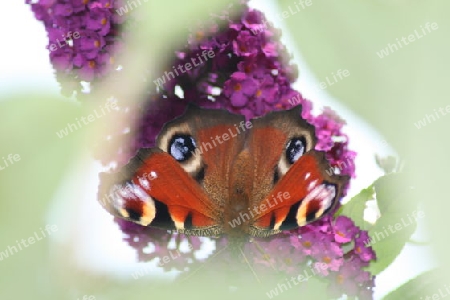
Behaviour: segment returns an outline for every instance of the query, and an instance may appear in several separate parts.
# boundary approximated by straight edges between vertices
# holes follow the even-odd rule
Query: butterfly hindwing
[[[101,204],[115,216],[146,226],[149,226],[172,230],[185,231],[192,231],[192,234],[210,232],[216,232],[212,235],[220,234],[220,228],[217,224],[217,207],[208,198],[201,188],[192,177],[188,175],[170,155],[157,148],[145,149],[140,150],[130,162],[117,173],[107,174],[103,172],[101,191],[109,194],[108,201]]]
[[[334,175],[330,176],[326,173],[324,167],[327,163],[322,152],[311,150],[299,158],[275,186],[269,194],[259,205],[261,208],[263,204],[267,207],[253,222],[250,233],[254,236],[267,236],[278,232],[281,230],[287,230],[306,225],[320,218],[331,210],[339,201],[344,183],[348,180],[347,176]]]

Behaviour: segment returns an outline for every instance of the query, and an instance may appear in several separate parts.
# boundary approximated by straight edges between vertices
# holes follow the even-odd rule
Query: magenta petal
[[[231,100],[231,104],[236,107],[242,107],[246,105],[248,101],[248,98],[241,93],[233,93],[230,99]]]
[[[262,50],[265,55],[269,57],[277,57],[278,55],[277,49],[277,45],[273,43],[267,43],[263,48]]]
[[[255,81],[251,80],[253,81],[247,81],[242,84],[242,91],[245,95],[250,96],[254,95],[255,94],[257,90],[257,86]]]
[[[68,4],[57,4],[53,7],[53,11],[54,15],[59,16],[57,15],[65,16],[65,17],[69,16],[73,13],[73,9],[72,5]]]
[[[238,81],[242,81],[246,79],[247,77],[247,75],[245,73],[241,72],[236,72],[231,75],[231,78],[236,80]]]

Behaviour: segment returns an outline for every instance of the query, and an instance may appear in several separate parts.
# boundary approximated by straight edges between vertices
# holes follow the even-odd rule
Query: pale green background
[[[450,105],[448,93],[449,79],[449,19],[450,3],[446,1],[396,1],[392,0],[350,1],[316,1],[304,11],[285,20],[298,47],[318,78],[326,78],[331,70],[343,68],[351,70],[351,77],[326,90],[354,110],[382,133],[405,160],[410,170],[410,179],[417,189],[417,198],[422,202],[428,216],[426,220],[435,246],[436,259],[442,267],[442,274],[432,281],[428,294],[432,294],[449,282],[448,265],[449,196],[445,190],[449,184],[448,133],[450,117],[443,117],[419,130],[413,124],[440,107]],[[27,79],[21,86],[10,89],[9,94],[0,94],[0,156],[18,152],[22,158],[20,162],[0,172],[0,226],[1,230],[0,251],[13,244],[16,239],[28,237],[45,225],[48,207],[56,188],[60,185],[66,168],[92,136],[93,131],[84,129],[61,140],[56,137],[55,132],[77,116],[86,114],[93,108],[80,109],[44,93]],[[56,249],[44,240],[0,263],[0,299],[76,299],[84,295],[96,295],[98,299],[160,299],[155,291],[137,282],[120,283],[104,278],[94,278],[78,272],[70,260],[70,249]],[[137,75],[142,68],[149,65],[158,70],[164,54],[184,30],[185,26],[204,17],[206,11],[226,6],[226,1],[150,1],[140,11],[145,14],[149,25],[135,32],[137,45],[131,56],[135,69],[129,69],[128,82],[119,85],[105,84],[105,89],[132,100],[140,94]],[[381,60],[375,53],[397,38],[411,34],[427,22],[438,22],[439,29]],[[2,13],[2,30],[7,38],[15,26],[20,26],[5,6]],[[23,56],[34,49],[30,45],[30,49],[16,49],[17,55],[7,58],[17,64],[19,71]],[[193,283],[194,294],[214,292],[214,287]],[[14,47],[14,38],[2,41],[1,54]],[[286,8],[292,1],[279,1]],[[32,36],[15,36],[32,41]],[[189,300],[192,295],[179,295]]]

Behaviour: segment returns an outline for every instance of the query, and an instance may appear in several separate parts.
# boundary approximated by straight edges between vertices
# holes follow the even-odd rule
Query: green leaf
[[[376,252],[377,260],[371,263],[368,270],[374,275],[378,274],[388,267],[395,259],[399,254],[412,234],[413,234],[416,228],[416,224],[414,218],[399,214],[389,214],[389,217],[380,218],[376,223],[369,231],[369,235],[371,239],[371,245],[375,252]],[[396,223],[390,219],[397,219]]]
[[[407,181],[403,174],[399,173],[393,173],[383,176],[376,180],[374,184],[376,195],[377,203],[380,210],[381,216],[382,214],[395,211],[402,212],[409,209],[407,208],[413,208],[410,210],[414,210],[416,205],[411,202],[412,197],[410,197],[413,190],[413,187],[407,184]]]
[[[17,241],[23,240],[38,234],[42,236],[41,229],[48,225],[55,225],[62,229],[65,224],[49,222],[47,215],[52,200],[65,201],[64,196],[54,200],[55,193],[66,174],[70,165],[76,159],[79,150],[83,145],[85,131],[84,127],[60,139],[56,133],[67,126],[67,123],[73,123],[82,112],[80,108],[66,101],[62,101],[58,98],[47,95],[26,94],[8,97],[0,102],[0,142],[1,146],[0,157],[16,157],[15,163],[1,161],[0,180],[1,184],[0,193],[0,226],[2,230],[0,242],[0,252],[12,245],[17,247]],[[40,292],[36,298],[51,298],[42,291],[53,291],[57,289],[50,279],[36,283],[37,274],[41,274],[47,278],[52,278],[45,271],[55,260],[49,256],[49,247],[50,239],[46,238],[20,251],[0,262],[2,270],[15,270],[7,276],[2,274],[2,288],[0,292],[0,299],[7,299],[13,296],[22,299],[28,299],[33,298],[29,291]],[[18,282],[27,282],[29,289],[20,289]]]
[[[353,197],[349,202],[342,206],[338,211],[336,215],[339,216],[346,216],[352,219],[357,226],[364,230],[370,229],[371,224],[370,224],[364,220],[364,211],[366,207],[366,202],[374,198],[374,186],[372,185],[367,188],[362,190],[359,194]]]
[[[374,183],[354,197],[347,203],[341,207],[337,213],[338,216],[346,216],[352,219],[359,228],[367,230],[371,239],[371,245],[376,253],[378,259],[369,265],[368,270],[375,275],[381,272],[392,263],[399,254],[416,229],[417,222],[425,214],[421,211],[417,211],[417,207],[416,203],[411,201],[412,197],[413,188],[405,183],[406,182],[401,174],[396,173],[386,175],[377,179]],[[374,225],[369,223],[364,220],[364,212],[367,201],[373,199],[376,194],[376,199],[381,215]]]
[[[377,260],[371,263],[368,269],[374,275],[378,274],[388,267],[395,259],[399,254],[416,229],[417,221],[423,217],[423,212],[417,210],[417,205],[413,202],[411,202],[413,189],[409,186],[404,184],[403,175],[396,173],[383,176],[374,183],[377,201],[381,216],[377,221],[374,226],[369,229],[369,235],[371,239],[371,244],[377,256]]]
[[[428,271],[410,280],[387,295],[383,298],[384,300],[411,299],[432,299],[430,298],[425,298],[427,295],[431,297],[436,294],[442,296],[438,298],[435,297],[433,298],[440,299],[444,297],[441,295],[448,295],[445,290],[444,286],[440,287],[436,285],[440,278],[440,274],[437,269]]]
[[[68,123],[74,123],[82,113],[81,109],[71,103],[60,101],[62,98],[53,98],[47,95],[31,95],[27,94],[11,97],[0,103],[0,117],[1,123],[0,132],[1,156],[16,155],[21,160],[9,165],[0,172],[0,181],[2,185],[0,192],[0,202],[4,208],[0,213],[2,223],[17,224],[17,217],[25,219],[28,226],[38,227],[42,220],[38,215],[45,213],[46,207],[56,190],[78,150],[82,147],[82,138],[87,128],[81,128],[62,138],[57,137],[57,132],[65,128]],[[28,233],[26,227],[23,234]],[[17,237],[15,232],[12,237]]]

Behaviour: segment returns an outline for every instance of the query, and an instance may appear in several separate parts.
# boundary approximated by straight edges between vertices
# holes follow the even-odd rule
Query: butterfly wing
[[[229,173],[230,163],[243,146],[245,135],[236,134],[236,125],[241,123],[244,118],[221,110],[202,110],[191,105],[184,115],[166,124],[157,138],[157,147],[150,149],[141,149],[129,163],[116,174],[103,174],[101,191],[110,195],[109,201],[101,201],[102,205],[115,216],[129,220],[142,225],[174,230],[192,235],[217,236],[222,233],[222,223],[223,207],[228,196],[228,184],[225,180]]]
[[[215,235],[220,234],[220,229],[217,225],[216,220],[217,207],[209,201],[208,197],[194,179],[181,168],[176,160],[168,154],[157,148],[141,149],[133,159],[116,174],[102,173],[102,182],[101,191],[109,197],[102,197],[101,203],[113,215],[142,225],[183,232],[192,231],[200,235]]]
[[[280,232],[280,230],[288,230],[303,226],[320,218],[329,212],[338,202],[342,194],[343,185],[348,181],[348,176],[328,175],[325,170],[328,165],[323,152],[312,150],[300,157],[280,180],[269,194],[259,205],[261,213],[255,219],[250,229],[250,234],[254,236],[266,236]]]
[[[254,236],[266,236],[290,229],[305,225],[321,217],[333,208],[340,199],[342,187],[349,178],[333,174],[323,152],[313,150],[316,142],[314,127],[300,117],[300,106],[291,110],[271,113],[254,121],[254,127],[249,137],[249,149],[251,160],[250,167],[255,170],[254,175],[251,202],[250,206],[255,209],[256,214],[249,228],[249,233]]]

